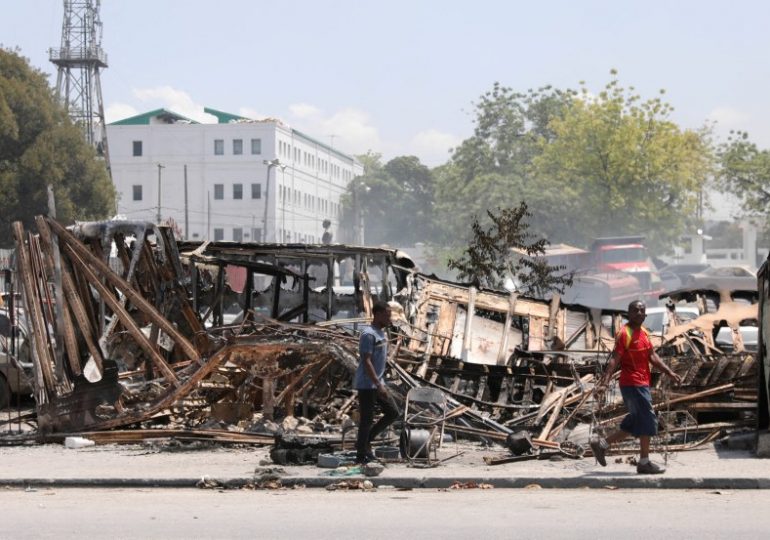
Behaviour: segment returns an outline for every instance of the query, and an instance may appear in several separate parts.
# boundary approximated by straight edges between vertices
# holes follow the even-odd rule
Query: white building
[[[143,220],[175,224],[184,239],[207,240],[320,243],[324,231],[323,220],[331,221],[330,231],[336,240],[341,211],[340,197],[353,177],[363,174],[363,166],[353,158],[274,119],[256,121],[206,108],[206,112],[217,117],[219,124],[201,124],[165,109],[159,109],[109,124],[107,128],[112,176],[118,194],[117,213],[131,220]]]

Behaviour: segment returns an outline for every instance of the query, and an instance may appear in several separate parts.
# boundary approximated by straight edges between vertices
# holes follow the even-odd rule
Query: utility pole
[[[185,222],[184,239],[189,239],[189,218],[188,195],[188,185],[187,170],[187,166],[185,163],[184,168],[184,204]]]
[[[206,240],[210,240],[211,213],[211,195],[210,191],[207,191],[207,213],[206,236]]]
[[[157,215],[157,224],[160,225],[161,221],[161,201],[162,191],[161,176],[161,172],[164,167],[162,164],[158,164],[158,192]]]

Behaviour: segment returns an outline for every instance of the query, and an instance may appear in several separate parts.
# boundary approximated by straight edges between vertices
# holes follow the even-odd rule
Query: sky
[[[562,88],[576,88],[582,80],[596,93],[610,80],[610,69],[618,69],[621,84],[635,87],[642,97],[655,97],[661,88],[675,109],[671,118],[685,128],[697,129],[712,121],[718,141],[734,129],[745,130],[760,147],[770,148],[770,30],[770,2],[755,1],[667,0],[626,1],[410,0],[371,1],[365,0],[102,0],[103,47],[110,62],[101,79],[107,122],[163,107],[202,121],[215,121],[202,110],[206,106],[255,118],[274,117],[347,153],[380,152],[386,160],[399,155],[415,155],[431,167],[447,162],[450,150],[473,133],[473,103],[496,82],[520,91],[549,84]],[[0,0],[0,45],[19,48],[32,64],[56,80],[54,67],[48,60],[48,48],[60,46],[63,0]]]

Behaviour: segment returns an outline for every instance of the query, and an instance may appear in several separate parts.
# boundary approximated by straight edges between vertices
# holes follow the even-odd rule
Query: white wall
[[[243,229],[243,241],[262,240],[251,236],[252,228],[262,229],[265,209],[265,187],[268,167],[262,161],[277,158],[287,167],[271,167],[266,241],[289,241],[320,242],[323,219],[329,219],[336,239],[339,220],[339,199],[349,181],[364,171],[359,163],[300,133],[273,121],[224,124],[185,124],[109,125],[108,132],[112,173],[119,197],[117,212],[128,219],[156,221],[158,201],[158,164],[164,165],[161,171],[161,221],[173,219],[188,239],[214,239],[215,229],[223,229],[224,240],[233,240],[234,229]],[[189,231],[185,231],[184,168],[186,164],[187,171]],[[243,140],[243,154],[233,155],[233,139]],[[261,139],[261,153],[251,154],[251,139]],[[236,182],[242,185],[242,200],[233,199],[233,186]],[[133,141],[142,141],[142,156],[133,156]],[[223,140],[224,155],[214,155],[216,139]],[[215,199],[215,184],[223,184],[223,200]],[[133,188],[141,185],[142,200],[133,201]],[[259,184],[260,197],[253,200],[251,184]]]

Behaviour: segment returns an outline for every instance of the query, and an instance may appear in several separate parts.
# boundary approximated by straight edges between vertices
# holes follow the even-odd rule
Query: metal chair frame
[[[420,463],[425,463],[429,466],[434,466],[438,464],[437,449],[442,446],[447,412],[447,401],[446,396],[441,390],[430,387],[418,387],[410,389],[407,393],[404,406],[404,424],[403,428],[407,434],[404,451],[405,457],[411,464]],[[414,430],[428,430],[428,437],[415,449],[410,448],[411,435]],[[431,459],[431,443],[438,432],[439,438],[438,445],[432,445],[433,459]],[[417,408],[415,404],[420,404],[425,406]],[[411,404],[413,412],[409,413]]]

